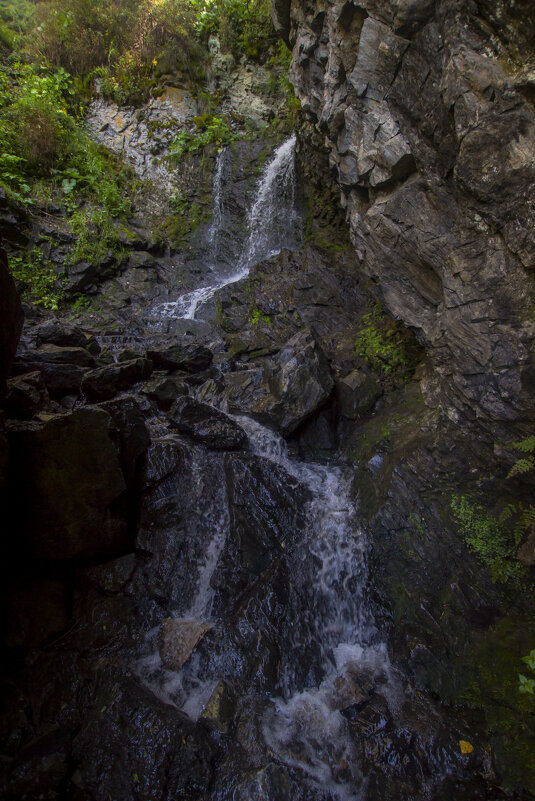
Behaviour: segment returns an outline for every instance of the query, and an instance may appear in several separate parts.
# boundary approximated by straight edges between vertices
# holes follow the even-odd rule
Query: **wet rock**
[[[236,791],[236,799],[240,801],[290,801],[291,795],[291,786],[288,777],[280,766],[270,763],[266,767],[249,777],[243,784],[239,785]]]
[[[348,419],[356,420],[364,414],[372,409],[374,405],[382,393],[381,385],[371,376],[355,370],[343,378],[337,381],[335,387],[338,406],[341,415]]]
[[[142,391],[146,395],[153,400],[155,400],[159,408],[164,411],[169,411],[176,400],[181,396],[189,394],[189,388],[187,383],[181,378],[172,376],[163,378],[155,379],[145,385]]]
[[[171,416],[171,425],[182,433],[186,434],[210,448],[217,450],[238,450],[245,449],[248,444],[248,439],[244,430],[233,420],[224,413],[213,407],[189,397],[183,397],[177,401]]]
[[[117,448],[113,440],[114,428],[110,415],[99,409],[84,408],[62,416],[54,417],[44,423],[21,423],[10,431],[9,440],[13,456],[10,470],[11,506],[10,510],[25,548],[37,558],[63,561],[85,554],[105,554],[114,548],[121,547],[125,540],[125,520],[113,507],[126,488],[121,468]]]
[[[2,322],[0,333],[0,397],[3,397],[5,390],[5,382],[11,368],[11,364],[16,351],[23,324],[23,313],[19,298],[14,281],[9,271],[6,253],[0,243],[0,318]]]
[[[40,371],[36,371],[18,376],[9,380],[5,404],[8,417],[24,419],[29,419],[49,404],[49,395]]]
[[[321,407],[329,397],[333,384],[328,364],[323,353],[310,332],[304,331],[297,334],[286,343],[272,363],[258,369],[230,374],[224,378],[227,386],[224,396],[230,411],[249,414],[260,421],[277,428],[285,435],[292,433],[299,425]]]
[[[73,778],[76,787],[86,792],[96,801],[107,801],[110,797],[119,801],[131,801],[132,797],[164,799],[168,801],[181,798],[200,798],[206,795],[212,779],[214,752],[208,733],[190,723],[184,714],[172,706],[165,704],[133,678],[126,678],[117,674],[101,681],[98,694],[93,701],[93,706],[76,733],[73,745],[73,757],[77,770]]]
[[[208,368],[212,362],[213,356],[211,351],[203,345],[187,344],[180,345],[176,344],[163,350],[149,350],[147,354],[148,358],[152,360],[157,368],[162,368],[172,370],[182,370],[193,373],[202,371]]]
[[[89,401],[96,402],[108,400],[120,392],[128,389],[135,384],[148,378],[152,370],[152,363],[149,359],[139,358],[128,362],[116,363],[94,370],[86,374],[82,382],[81,389]]]
[[[217,684],[202,712],[200,718],[211,727],[225,733],[227,732],[234,718],[236,707],[236,698],[232,690],[226,682],[221,679]]]
[[[13,363],[12,371],[15,375],[39,370],[50,396],[54,398],[60,398],[64,395],[72,393],[79,394],[83,377],[95,364],[95,358],[84,348],[46,344],[34,350],[28,350],[18,354]]]
[[[161,623],[158,636],[158,648],[163,665],[167,670],[179,671],[191,655],[200,641],[211,627],[212,623],[194,620],[179,620],[170,617]]]

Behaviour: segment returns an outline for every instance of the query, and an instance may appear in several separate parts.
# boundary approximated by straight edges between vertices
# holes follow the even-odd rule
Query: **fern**
[[[523,458],[519,459],[513,466],[509,472],[507,476],[508,479],[513,477],[517,475],[523,475],[527,473],[532,470],[535,466],[535,457],[530,456]]]
[[[513,447],[525,453],[535,453],[535,435],[530,435],[522,440],[511,444]]]

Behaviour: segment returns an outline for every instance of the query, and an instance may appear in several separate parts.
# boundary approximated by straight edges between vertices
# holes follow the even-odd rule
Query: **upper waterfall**
[[[216,274],[210,283],[182,295],[174,301],[160,304],[155,311],[163,317],[194,319],[200,306],[210,300],[218,290],[245,277],[253,265],[278,253],[283,247],[294,247],[298,240],[298,214],[296,210],[295,147],[296,138],[294,134],[276,149],[264,168],[257,185],[254,201],[249,212],[247,225],[248,235],[241,252],[236,260],[234,270],[227,275]],[[223,149],[217,156],[213,185],[213,197],[212,220],[208,235],[209,257],[212,264],[216,263],[219,236],[223,222],[224,196],[223,177],[227,149]]]

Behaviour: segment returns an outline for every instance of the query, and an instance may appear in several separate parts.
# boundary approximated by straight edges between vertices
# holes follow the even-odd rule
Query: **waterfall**
[[[295,134],[277,148],[265,167],[258,183],[255,200],[248,215],[248,237],[232,273],[226,276],[221,276],[211,283],[180,296],[177,300],[160,304],[155,310],[163,317],[194,319],[200,306],[212,298],[218,290],[245,277],[254,264],[278,253],[284,247],[292,247],[296,244],[298,219],[295,207]],[[222,149],[217,159],[213,185],[213,202],[212,221],[208,236],[211,260],[216,261],[218,240],[223,218],[223,172],[226,149]]]
[[[295,195],[296,191],[295,176],[295,134],[277,149],[265,169],[258,186],[256,199],[249,214],[248,222],[249,236],[240,261],[244,275],[252,265],[278,253],[284,247],[295,246],[296,227]]]
[[[354,702],[355,688],[370,680],[382,684],[393,711],[399,706],[399,687],[389,662],[385,644],[380,640],[366,595],[367,572],[365,535],[359,527],[351,490],[352,471],[347,467],[304,462],[290,456],[287,444],[282,437],[250,418],[240,416],[235,419],[247,433],[252,454],[273,465],[275,475],[291,477],[308,490],[303,524],[286,556],[291,579],[285,612],[285,622],[280,623],[280,697],[272,698],[260,721],[262,735],[271,752],[282,762],[301,771],[315,784],[319,784],[340,801],[357,801],[363,784],[359,758],[342,711]],[[188,663],[177,673],[163,669],[156,647],[156,632],[152,632],[147,643],[149,654],[141,663],[138,673],[146,684],[163,700],[180,708],[194,720],[198,718],[221,677],[218,665],[226,665],[226,654],[207,664],[197,652],[193,653]],[[219,508],[210,515],[210,535],[199,558],[197,586],[190,605],[179,619],[201,621],[209,619],[217,626],[218,613],[212,613],[212,592],[210,583],[229,532],[228,499],[223,489],[212,487]],[[194,479],[205,493],[202,477],[194,475]]]
[[[216,167],[214,176],[212,192],[213,196],[212,219],[208,235],[209,257],[212,262],[217,252],[219,234],[223,218],[224,207],[223,202],[223,173],[227,152],[227,148],[223,147],[219,152],[216,159]]]

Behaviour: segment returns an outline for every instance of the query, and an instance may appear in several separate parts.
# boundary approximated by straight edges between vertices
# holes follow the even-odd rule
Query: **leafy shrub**
[[[171,145],[170,151],[174,159],[179,160],[187,153],[197,152],[209,144],[214,144],[219,148],[229,144],[235,140],[237,136],[230,127],[226,119],[208,115],[195,118],[197,130],[193,132],[187,131],[182,131],[176,136]]]
[[[57,310],[63,298],[63,290],[51,262],[46,260],[41,250],[34,246],[31,250],[10,255],[10,269],[18,283],[23,297],[48,309]]]

